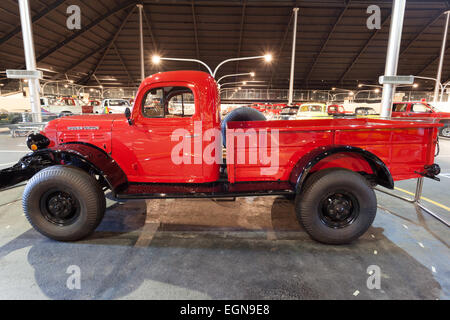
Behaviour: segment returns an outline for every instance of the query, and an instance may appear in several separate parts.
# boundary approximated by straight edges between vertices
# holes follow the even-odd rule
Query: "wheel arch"
[[[391,174],[385,163],[377,156],[371,152],[358,147],[348,146],[332,146],[328,147],[321,147],[314,150],[304,156],[297,162],[292,171],[290,177],[290,183],[294,185],[297,193],[299,193],[307,177],[313,172],[315,167],[323,160],[338,154],[349,154],[356,155],[362,158],[371,168],[373,177],[376,183],[387,188],[392,189],[394,188],[394,182]]]
[[[115,193],[119,192],[126,187],[128,183],[126,175],[120,167],[108,153],[96,146],[91,144],[79,142],[70,142],[47,149],[41,149],[27,155],[21,159],[17,165],[13,167],[19,176],[15,183],[29,179],[38,172],[48,167],[55,165],[71,165],[80,168],[89,173],[93,173],[102,177],[104,184]]]
[[[93,170],[104,179],[110,189],[115,193],[125,188],[128,183],[128,181],[125,173],[115,161],[107,152],[96,146],[88,143],[80,142],[68,142],[58,146],[57,148],[51,148],[52,152],[61,155],[63,161],[85,170],[89,168]]]

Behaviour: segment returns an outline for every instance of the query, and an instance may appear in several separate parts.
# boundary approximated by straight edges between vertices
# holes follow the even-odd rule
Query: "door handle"
[[[185,138],[194,138],[199,137],[199,134],[195,134],[191,135],[186,135]]]

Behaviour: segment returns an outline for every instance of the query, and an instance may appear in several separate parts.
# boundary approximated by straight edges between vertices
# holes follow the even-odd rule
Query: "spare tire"
[[[223,140],[223,144],[226,148],[226,128],[228,122],[241,121],[265,121],[267,120],[263,113],[253,108],[249,107],[241,107],[236,109],[231,112],[222,120],[221,127],[222,134]]]

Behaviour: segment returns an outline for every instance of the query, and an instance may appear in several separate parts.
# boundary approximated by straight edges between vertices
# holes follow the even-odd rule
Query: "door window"
[[[393,105],[393,112],[406,112],[407,110],[407,105],[409,104],[405,103],[398,103]]]
[[[142,111],[144,117],[151,118],[169,118],[192,117],[195,112],[195,104],[193,91],[186,87],[163,87],[161,88],[151,89],[146,94],[143,100]]]

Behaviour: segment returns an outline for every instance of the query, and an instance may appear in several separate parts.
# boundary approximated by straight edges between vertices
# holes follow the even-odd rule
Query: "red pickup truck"
[[[372,224],[378,208],[373,186],[378,185],[393,189],[394,181],[424,176],[437,179],[440,169],[434,160],[439,124],[429,122],[371,119],[334,119],[275,121],[256,121],[238,109],[233,111],[238,116],[228,115],[226,123],[220,123],[220,97],[215,80],[208,74],[196,71],[175,71],[155,74],[145,79],[139,88],[133,108],[121,114],[71,116],[50,121],[42,133],[29,136],[27,143],[32,152],[23,158],[13,167],[0,171],[0,187],[5,187],[29,179],[23,195],[23,206],[26,217],[36,230],[55,240],[72,241],[84,238],[94,231],[101,221],[105,211],[105,191],[109,188],[116,199],[199,198],[262,196],[280,195],[295,199],[295,211],[300,222],[313,239],[330,244],[348,243],[360,237]],[[222,139],[226,140],[226,156],[223,155]],[[222,124],[226,132],[220,131]]]
[[[421,101],[423,102],[394,102],[393,104],[392,117],[410,118],[423,119],[435,119],[439,122],[443,124],[444,126],[440,128],[439,133],[442,136],[446,137],[450,137],[450,113],[445,112],[441,112],[436,109],[428,103]]]

